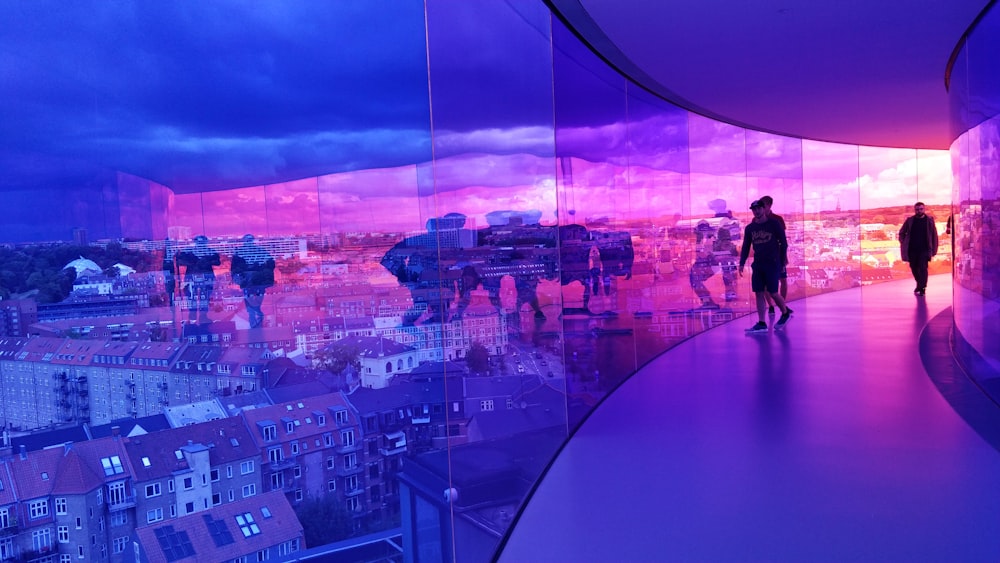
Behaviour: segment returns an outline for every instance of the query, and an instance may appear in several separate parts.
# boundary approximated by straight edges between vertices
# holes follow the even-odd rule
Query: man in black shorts
[[[779,281],[782,268],[787,262],[787,242],[784,228],[780,223],[768,215],[762,202],[755,200],[750,207],[754,215],[754,220],[746,226],[740,258],[739,273],[741,277],[752,246],[754,255],[752,267],[751,287],[756,296],[756,303],[759,321],[747,332],[763,332],[768,330],[765,315],[767,304],[765,295],[769,294],[775,305],[781,309],[782,313],[774,328],[781,328],[788,322],[791,313],[779,292]]]

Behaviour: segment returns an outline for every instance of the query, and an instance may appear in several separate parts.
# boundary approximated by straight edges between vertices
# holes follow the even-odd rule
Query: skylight
[[[247,512],[247,513],[236,515],[236,519],[245,538],[262,533],[259,527],[255,522],[251,513]]]
[[[121,460],[119,456],[115,455],[116,456],[106,457],[101,459],[103,469],[106,476],[120,474],[124,472]]]

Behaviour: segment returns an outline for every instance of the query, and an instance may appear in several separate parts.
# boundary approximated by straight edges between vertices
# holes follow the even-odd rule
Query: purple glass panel
[[[265,197],[265,186],[259,186],[238,189],[201,193],[204,216],[204,232],[195,234],[204,234],[210,237],[236,239],[247,233],[259,235],[267,233],[268,212]]]
[[[810,266],[806,281],[806,295],[858,286],[860,282],[860,267],[854,257],[861,252],[855,229],[860,222],[860,195],[858,185],[858,146],[802,140],[803,164],[803,220],[805,260]]]

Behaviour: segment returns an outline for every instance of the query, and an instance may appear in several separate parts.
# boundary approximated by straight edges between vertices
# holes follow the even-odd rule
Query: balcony
[[[363,494],[365,490],[364,486],[359,482],[354,488],[350,488],[345,486],[345,493],[344,493],[346,497],[352,497],[357,496]]]
[[[109,498],[108,505],[108,509],[113,512],[136,507],[136,496],[133,494],[124,497],[113,502]]]
[[[276,461],[269,461],[271,470],[279,470],[289,468],[295,465],[298,457],[293,455]]]
[[[360,450],[360,444],[356,442],[351,444],[340,444],[335,447],[334,451],[339,454],[346,454],[355,452]]]
[[[353,475],[359,474],[363,472],[363,468],[359,463],[351,467],[346,468],[341,465],[338,465],[335,471],[336,475],[340,477],[347,477]]]

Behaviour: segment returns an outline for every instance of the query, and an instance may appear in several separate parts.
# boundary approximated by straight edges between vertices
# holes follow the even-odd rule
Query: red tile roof
[[[160,524],[138,528],[136,534],[150,563],[196,562],[207,561],[228,561],[244,555],[250,555],[266,548],[273,548],[285,542],[298,538],[300,550],[305,548],[302,532],[303,528],[284,494],[280,490],[217,506],[211,509],[167,521]],[[245,536],[236,517],[248,513],[260,532],[247,528],[251,535]],[[177,546],[171,558],[164,550],[164,543]],[[273,551],[270,558],[277,558],[277,552]],[[177,558],[176,553],[185,555]]]

